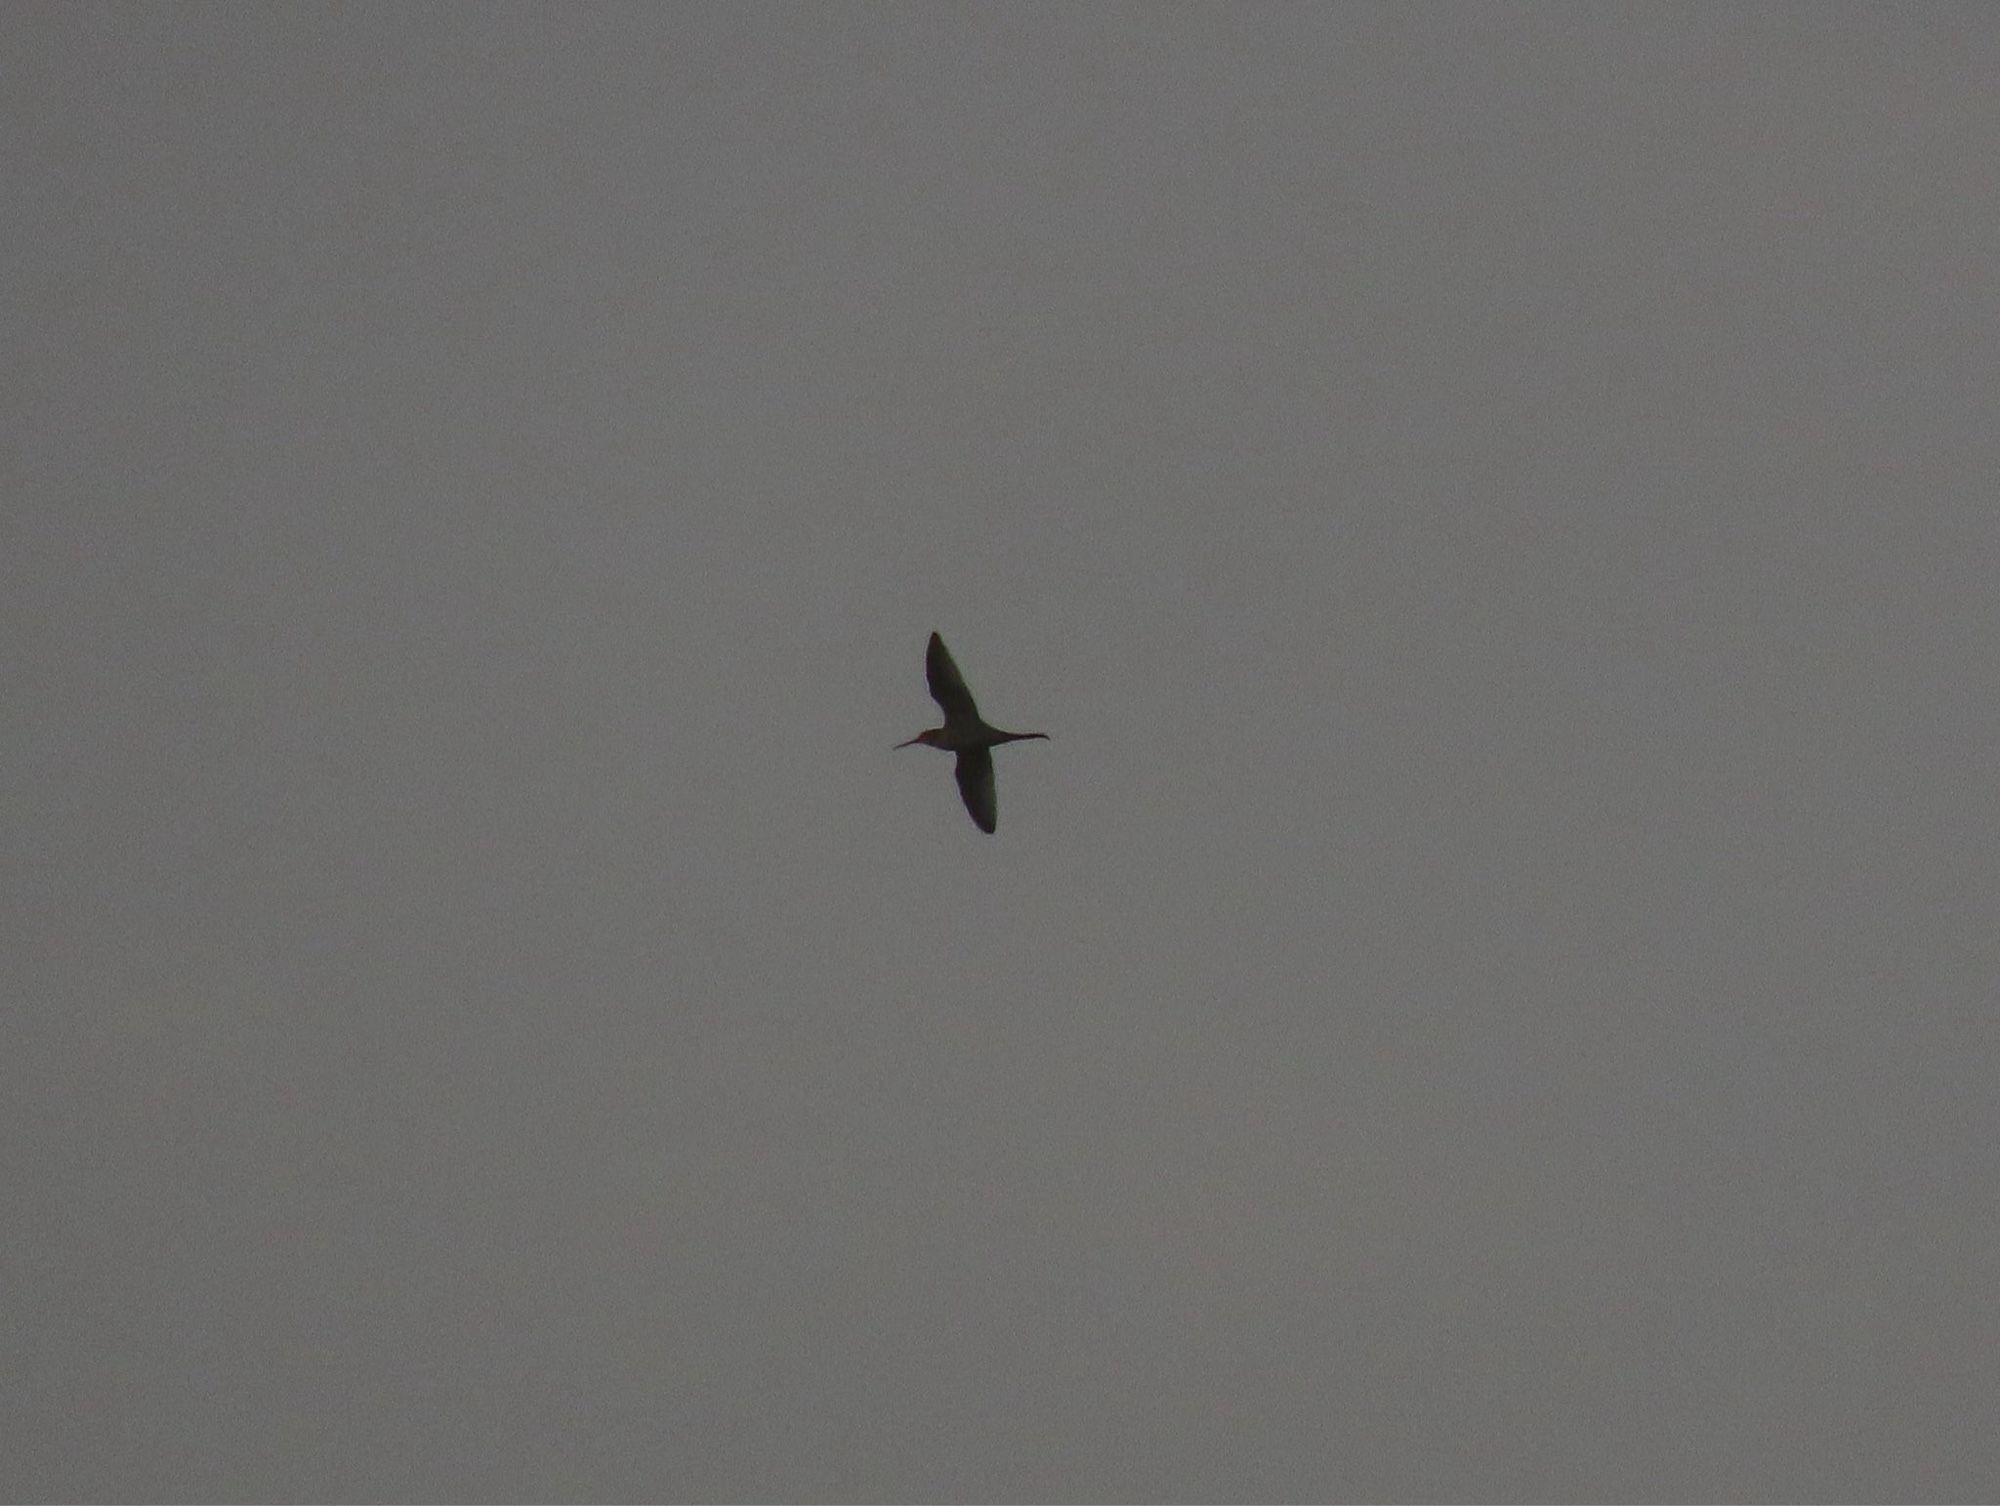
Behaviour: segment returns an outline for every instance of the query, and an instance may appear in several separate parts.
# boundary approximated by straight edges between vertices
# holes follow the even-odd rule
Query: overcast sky
[[[0,1494],[11,1499],[1984,1499],[2000,1494],[2000,13],[1976,6],[751,8],[10,6],[0,11],[4,197],[0,1044]],[[994,722],[1053,736],[1000,751],[997,836],[966,819],[942,754],[890,745],[934,723],[922,652],[937,629]]]

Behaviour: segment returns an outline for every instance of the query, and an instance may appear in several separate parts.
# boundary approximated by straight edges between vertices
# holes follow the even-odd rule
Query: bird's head
[[[920,733],[914,737],[896,745],[897,749],[915,745],[938,746],[940,741],[944,734],[944,728],[933,728]]]

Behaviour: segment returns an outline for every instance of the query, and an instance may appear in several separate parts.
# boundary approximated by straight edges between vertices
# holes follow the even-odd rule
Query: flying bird
[[[955,776],[965,805],[977,827],[990,835],[996,829],[997,805],[991,748],[1009,742],[1034,739],[1048,740],[1048,734],[1003,732],[987,724],[981,717],[966,683],[939,635],[933,631],[927,648],[926,672],[930,693],[944,713],[944,725],[921,733],[895,747],[900,748],[920,744],[956,754]]]

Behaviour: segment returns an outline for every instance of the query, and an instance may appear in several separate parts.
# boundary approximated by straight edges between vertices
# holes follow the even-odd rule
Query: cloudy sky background
[[[6,8],[4,253],[0,1049],[0,1493],[11,1499],[1975,1498],[2000,1492],[2000,779],[2000,504],[2000,19],[1985,7]],[[932,722],[921,653],[941,630],[992,720],[1054,737],[999,753],[999,834],[973,829],[938,753],[889,747]]]

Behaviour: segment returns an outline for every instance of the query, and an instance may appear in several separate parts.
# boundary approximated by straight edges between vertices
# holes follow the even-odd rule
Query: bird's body
[[[945,714],[944,725],[921,733],[896,747],[922,744],[956,754],[956,779],[969,814],[982,831],[992,834],[997,826],[997,805],[991,749],[1007,742],[1048,738],[1046,733],[1015,733],[998,730],[981,719],[973,698],[940,636],[934,632],[929,641],[926,660],[927,680],[931,694]]]

